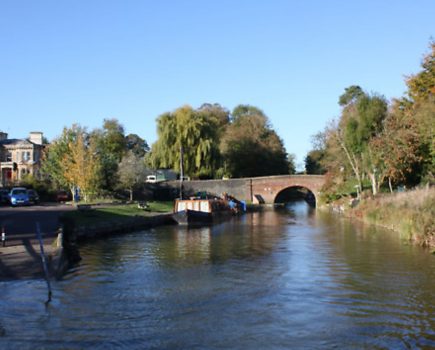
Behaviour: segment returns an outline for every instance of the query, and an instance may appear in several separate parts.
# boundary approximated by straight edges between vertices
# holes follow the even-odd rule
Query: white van
[[[146,177],[146,181],[144,182],[149,183],[156,183],[157,181],[156,175],[149,175]]]

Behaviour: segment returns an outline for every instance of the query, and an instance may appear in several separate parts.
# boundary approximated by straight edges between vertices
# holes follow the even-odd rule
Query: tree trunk
[[[75,189],[74,187],[70,187],[70,191],[72,195],[72,200],[74,204],[75,201]]]
[[[390,192],[393,193],[392,182],[391,181],[391,177],[388,177],[388,181]]]
[[[133,189],[131,188],[129,189],[130,195],[130,202],[134,201],[133,200]]]
[[[355,158],[354,154],[351,155],[344,142],[340,137],[339,132],[337,132],[337,137],[340,145],[344,151],[353,171],[357,179],[358,185],[360,192],[362,192],[362,181],[361,176],[360,174],[357,160]]]
[[[369,175],[368,173],[371,182],[373,195],[376,196],[378,192],[378,188],[376,180],[376,174],[374,173],[369,172]]]

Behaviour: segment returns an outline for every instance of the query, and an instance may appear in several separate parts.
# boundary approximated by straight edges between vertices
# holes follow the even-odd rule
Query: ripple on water
[[[347,223],[330,216],[314,215],[300,206],[294,211],[268,211],[246,215],[238,221],[233,221],[212,227],[191,230],[167,227],[90,242],[81,247],[82,262],[60,281],[53,282],[53,302],[46,308],[43,303],[46,298],[46,286],[43,281],[9,282],[0,284],[2,290],[0,328],[0,348],[40,348],[117,348],[124,349],[169,348],[290,348],[294,349],[355,348],[380,348],[395,349],[435,347],[435,312],[434,259],[403,245],[394,237]]]

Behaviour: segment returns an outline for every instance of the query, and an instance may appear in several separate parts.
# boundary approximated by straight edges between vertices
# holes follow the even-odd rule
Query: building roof
[[[18,146],[27,147],[35,145],[34,143],[26,139],[6,139],[0,141],[0,146]]]

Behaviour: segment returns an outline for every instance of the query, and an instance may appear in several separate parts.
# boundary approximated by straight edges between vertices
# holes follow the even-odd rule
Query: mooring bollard
[[[6,235],[4,227],[2,227],[2,235],[1,233],[2,246],[5,247],[6,245]]]

